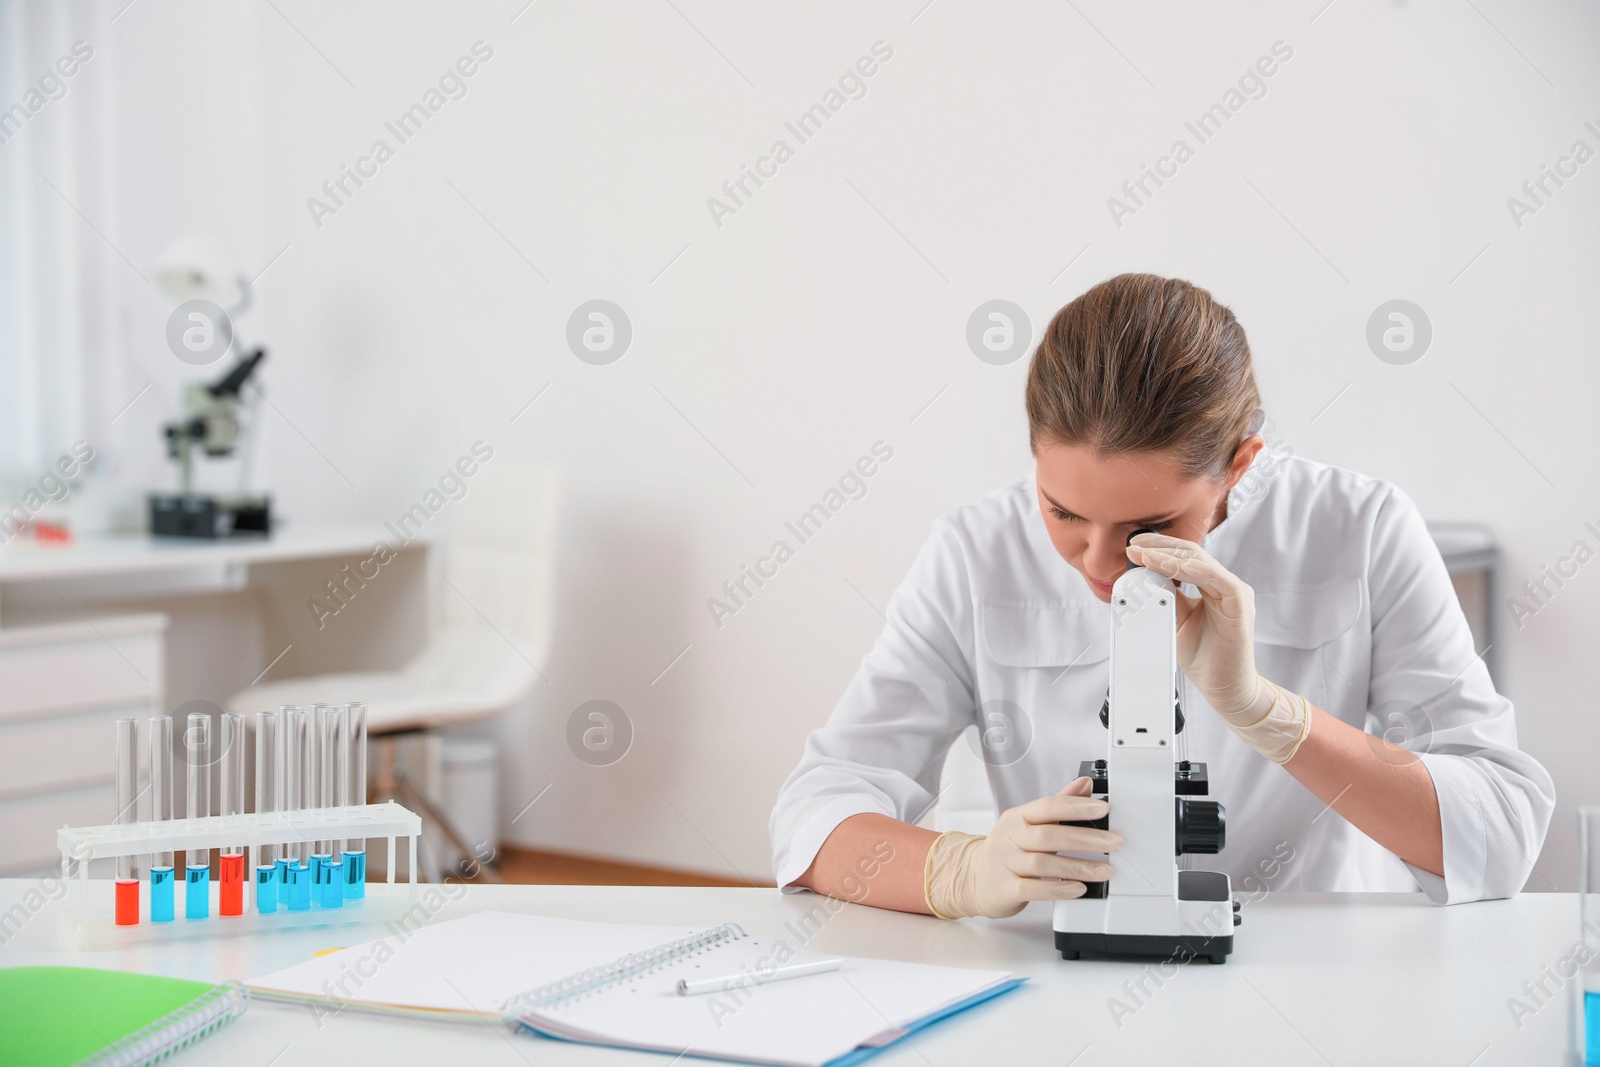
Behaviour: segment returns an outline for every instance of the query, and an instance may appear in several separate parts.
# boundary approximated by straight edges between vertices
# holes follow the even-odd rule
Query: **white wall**
[[[525,843],[768,878],[766,814],[808,731],[829,714],[933,515],[1029,470],[1020,395],[1026,362],[990,367],[965,348],[967,315],[996,296],[1025,306],[1035,326],[1093,282],[1127,269],[1188,276],[1234,307],[1249,330],[1271,416],[1296,452],[1396,480],[1433,519],[1484,519],[1502,536],[1510,586],[1567,552],[1600,514],[1594,458],[1600,370],[1591,325],[1600,211],[1600,162],[1588,164],[1518,229],[1505,200],[1580,138],[1600,150],[1594,8],[1496,2],[1162,4],[765,4],[423,5],[205,4],[142,0],[105,33],[120,100],[121,249],[142,264],[189,225],[219,232],[253,273],[279,254],[242,329],[270,344],[267,480],[290,516],[385,520],[411,504],[472,441],[561,463],[570,475],[559,627],[548,679],[525,714],[507,723],[506,817],[554,783],[511,833]],[[1574,887],[1573,804],[1600,801],[1591,763],[1600,745],[1588,651],[1600,614],[1600,565],[1586,567],[1520,631],[1503,611],[1505,687],[1519,706],[1523,743],[1553,770],[1563,802],[1532,888]],[[878,439],[894,458],[742,611],[715,626],[705,604]],[[1294,55],[1147,205],[1115,226],[1105,201],[1176,138],[1280,39]],[[777,137],[880,39],[894,56],[735,216],[714,224],[705,202]],[[128,381],[159,383],[118,425],[144,452],[127,475],[161,471],[150,445],[188,371],[162,349],[163,306],[136,283],[127,292]],[[630,754],[609,768],[579,763],[563,740],[568,714],[597,696],[624,707],[637,734]],[[1362,337],[1369,313],[1396,296],[1425,307],[1436,333],[1425,359],[1399,368],[1376,360]],[[596,296],[626,308],[636,335],[624,359],[603,368],[578,361],[563,342],[568,313]],[[494,55],[407,145],[383,129],[479,39]],[[305,201],[382,136],[396,155],[319,229]]]

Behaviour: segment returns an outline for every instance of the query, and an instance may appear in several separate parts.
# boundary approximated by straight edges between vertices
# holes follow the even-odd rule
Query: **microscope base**
[[[270,500],[264,496],[221,496],[213,494],[152,492],[148,496],[149,531],[153,536],[207,539],[217,539],[235,536],[261,536],[269,533],[272,527]]]
[[[1075,960],[1083,958],[1126,959],[1159,959],[1182,963],[1197,959],[1205,959],[1214,964],[1223,964],[1233,948],[1233,936],[1115,934],[1059,932],[1055,932],[1055,944],[1063,959]]]
[[[1204,958],[1215,964],[1224,963],[1233,949],[1232,927],[1241,924],[1240,905],[1231,899],[1231,882],[1225,873],[1184,869],[1177,872],[1176,898],[1129,897],[1107,892],[1106,883],[1093,884],[1098,891],[1077,899],[1056,902],[1053,920],[1055,945],[1063,958],[1158,959],[1181,963]]]

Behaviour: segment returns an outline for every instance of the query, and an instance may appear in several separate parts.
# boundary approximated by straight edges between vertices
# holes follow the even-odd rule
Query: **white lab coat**
[[[1297,457],[1263,454],[1229,496],[1228,515],[1202,542],[1207,551],[1256,591],[1256,669],[1341,720],[1415,752],[1433,776],[1442,816],[1444,878],[1404,863],[1360,832],[1291,776],[1240,742],[1185,677],[1180,683],[1186,724],[1177,754],[1208,763],[1212,796],[1227,808],[1227,847],[1216,856],[1184,857],[1184,865],[1227,872],[1239,896],[1277,890],[1422,890],[1439,905],[1512,896],[1522,888],[1542,845],[1554,804],[1553,780],[1539,763],[1518,749],[1512,704],[1496,691],[1474,644],[1442,559],[1411,499],[1386,482]],[[776,882],[788,890],[841,820],[866,811],[916,822],[934,802],[946,753],[972,725],[992,732],[985,770],[1000,811],[1056,791],[1108,747],[1098,715],[1108,685],[1109,609],[1051,546],[1030,477],[940,517],[889,605],[886,626],[826,723],[809,736],[801,761],[782,787],[770,820]]]

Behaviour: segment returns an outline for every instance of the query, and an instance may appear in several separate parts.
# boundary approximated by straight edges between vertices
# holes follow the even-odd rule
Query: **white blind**
[[[111,16],[102,4],[65,5],[35,0],[0,0],[0,489],[8,498],[15,487],[31,483],[76,441],[89,439],[90,413],[101,405],[91,383],[96,358],[105,356],[115,294],[102,262],[105,256],[116,257],[109,197],[104,194],[111,180],[105,122],[106,46]]]

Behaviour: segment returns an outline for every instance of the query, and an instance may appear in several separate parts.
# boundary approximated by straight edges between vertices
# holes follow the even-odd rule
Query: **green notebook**
[[[68,967],[0,967],[0,1045],[5,1063],[41,1067],[89,1063],[131,1066],[153,1063],[204,1038],[243,1012],[249,1003],[246,991],[236,983],[221,985],[118,971]]]

